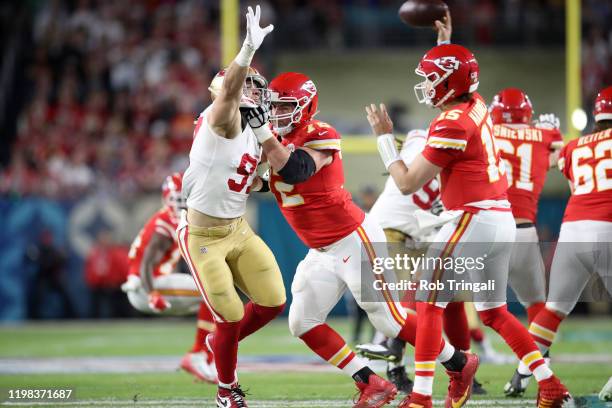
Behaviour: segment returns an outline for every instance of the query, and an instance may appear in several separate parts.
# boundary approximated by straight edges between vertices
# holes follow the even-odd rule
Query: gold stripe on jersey
[[[468,141],[457,139],[445,138],[432,136],[428,139],[427,144],[433,147],[438,148],[449,148],[454,149],[465,150]]]
[[[325,139],[323,140],[315,140],[304,143],[304,147],[311,148],[317,150],[341,150],[341,143],[340,139]]]

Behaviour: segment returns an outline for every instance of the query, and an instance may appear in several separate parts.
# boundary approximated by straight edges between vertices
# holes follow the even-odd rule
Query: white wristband
[[[377,137],[377,145],[380,156],[384,164],[387,170],[393,162],[401,160],[401,158],[397,150],[394,136],[391,134],[384,134]]]
[[[245,42],[242,46],[234,61],[240,66],[245,67],[250,66],[252,60],[256,50]]]
[[[274,137],[274,135],[268,125],[264,125],[258,128],[252,129],[260,145],[261,144]]]
[[[451,44],[451,41],[449,40],[445,40],[443,41],[439,41],[438,40],[437,45],[442,45]]]

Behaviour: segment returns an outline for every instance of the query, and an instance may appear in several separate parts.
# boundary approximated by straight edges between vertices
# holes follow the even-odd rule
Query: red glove
[[[160,313],[169,308],[171,305],[163,296],[156,291],[149,292],[149,300],[148,304],[152,311],[156,313]]]

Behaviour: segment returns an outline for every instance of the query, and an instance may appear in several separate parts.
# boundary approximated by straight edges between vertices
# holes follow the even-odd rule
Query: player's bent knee
[[[545,308],[554,313],[559,317],[563,319],[569,315],[575,306],[576,302],[546,302]]]
[[[302,312],[292,304],[289,311],[289,316],[288,318],[289,330],[293,337],[299,337],[313,328],[323,323],[317,319],[310,318],[306,318]]]
[[[237,297],[231,296],[230,294],[224,295],[220,295],[210,295],[209,300],[214,311],[226,321],[229,322],[236,322],[242,320],[244,313],[244,306],[241,300]]]

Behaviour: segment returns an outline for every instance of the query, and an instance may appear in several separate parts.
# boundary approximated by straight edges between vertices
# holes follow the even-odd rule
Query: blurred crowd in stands
[[[25,86],[18,90],[26,98],[18,116],[15,135],[3,136],[2,144],[10,149],[7,160],[0,164],[0,194],[33,195],[68,198],[92,191],[123,195],[158,190],[163,177],[172,171],[184,169],[191,141],[194,118],[209,101],[207,86],[220,65],[218,0],[97,0],[25,2],[34,5],[29,17],[30,47],[24,64]],[[273,57],[270,51],[304,49],[343,49],[361,47],[399,46],[431,41],[431,33],[407,28],[397,19],[398,0],[261,0],[264,22],[274,23],[277,31],[259,57],[267,62]],[[468,44],[491,45],[564,45],[564,0],[449,0],[455,25],[466,28],[457,31],[456,41]],[[612,8],[609,1],[584,0],[584,97],[590,102],[601,83],[610,83],[612,50]]]

